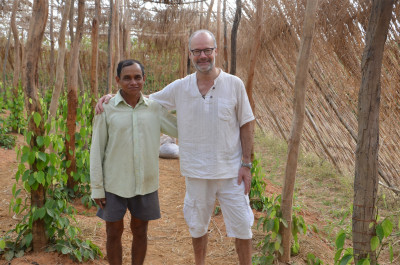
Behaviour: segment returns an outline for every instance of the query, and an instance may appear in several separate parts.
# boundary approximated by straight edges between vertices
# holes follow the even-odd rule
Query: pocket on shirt
[[[234,114],[234,112],[235,104],[233,103],[223,99],[219,99],[218,104],[218,117],[222,120],[228,121],[231,120]]]

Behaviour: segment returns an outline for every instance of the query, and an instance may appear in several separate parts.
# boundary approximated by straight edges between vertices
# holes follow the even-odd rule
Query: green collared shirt
[[[158,103],[149,99],[145,98],[141,95],[140,99],[134,109],[127,103],[118,91],[117,95],[110,100],[109,104],[103,104],[104,110],[100,115],[96,115],[93,122],[93,128],[92,141],[90,153],[90,178],[91,182],[92,198],[105,198],[105,191],[127,198],[139,195],[147,194],[157,190],[159,186],[159,179],[158,162],[160,139],[160,132],[161,132],[177,138],[177,126],[176,117],[172,115],[163,107]]]

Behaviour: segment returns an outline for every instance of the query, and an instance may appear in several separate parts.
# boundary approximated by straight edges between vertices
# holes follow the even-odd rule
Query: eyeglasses
[[[216,48],[207,48],[205,49],[201,49],[203,50],[199,49],[191,50],[192,54],[195,56],[200,56],[203,51],[205,55],[211,55],[213,51]]]

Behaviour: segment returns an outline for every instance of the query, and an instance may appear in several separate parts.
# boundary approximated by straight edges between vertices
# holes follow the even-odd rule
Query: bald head
[[[217,48],[217,43],[215,37],[213,33],[207,30],[203,29],[199,30],[198,30],[191,34],[191,36],[189,38],[189,50],[193,49],[191,47],[192,39],[200,35],[207,35],[212,39],[214,43],[214,47]]]

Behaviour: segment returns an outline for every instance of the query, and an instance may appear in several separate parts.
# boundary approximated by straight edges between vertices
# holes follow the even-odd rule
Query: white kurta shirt
[[[151,95],[150,98],[158,102],[168,109],[176,109],[177,117],[180,152],[180,167],[182,176],[209,179],[217,179],[237,177],[242,155],[240,136],[240,127],[254,119],[243,82],[237,77],[226,73],[221,70],[220,74],[214,81],[214,85],[204,97],[200,94],[197,84],[196,73],[189,75],[170,84],[162,90]]]

